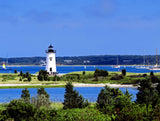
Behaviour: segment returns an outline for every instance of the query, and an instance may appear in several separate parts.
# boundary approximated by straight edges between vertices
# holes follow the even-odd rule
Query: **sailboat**
[[[151,68],[148,69],[151,70],[160,70],[160,67],[158,65],[158,56],[157,52],[158,53],[156,48],[156,65]]]
[[[135,67],[138,69],[149,69],[149,66],[146,66],[146,58],[144,53],[143,60],[143,65],[141,66]]]
[[[118,56],[117,59],[117,65],[116,65],[112,68],[120,68]]]
[[[5,64],[5,63],[4,61],[1,69],[0,67],[0,70],[11,70],[11,68],[7,68]]]

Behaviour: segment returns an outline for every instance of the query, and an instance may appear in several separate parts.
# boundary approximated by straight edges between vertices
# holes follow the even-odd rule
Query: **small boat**
[[[160,70],[160,67],[158,65],[158,53],[156,48],[156,65],[151,68],[148,69],[151,70]]]
[[[0,67],[0,70],[5,70],[3,71],[10,70],[11,70],[11,68],[7,68],[5,64],[5,63],[4,61],[1,69]]]
[[[113,68],[120,68],[118,56],[117,59],[117,65],[114,65]]]

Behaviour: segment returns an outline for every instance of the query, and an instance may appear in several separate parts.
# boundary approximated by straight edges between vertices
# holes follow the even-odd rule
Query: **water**
[[[103,87],[77,87],[73,88],[76,89],[79,93],[80,94],[86,99],[87,99],[91,102],[96,102],[98,95]],[[22,89],[0,89],[0,103],[7,103],[14,99],[18,99],[20,98],[22,93]],[[53,102],[63,102],[64,100],[64,98],[65,88],[47,88],[45,89],[50,96],[50,100]],[[129,92],[129,93],[133,95],[133,97],[132,101],[135,101],[136,99],[136,93],[138,92],[137,88],[127,88]],[[29,90],[31,97],[36,96],[37,94],[37,89],[33,88],[29,88],[28,90]],[[118,88],[124,93],[126,90],[126,88]]]
[[[99,69],[103,69],[109,71],[119,71],[125,68],[127,72],[140,73],[146,73],[150,72],[150,70],[144,69],[137,69],[136,66],[120,66],[122,67],[118,69],[111,66],[73,66],[57,66],[57,70],[60,74],[65,73],[80,71],[93,71],[97,68]],[[97,97],[103,87],[76,87],[75,89],[81,94],[82,94],[84,98],[86,98],[91,102],[95,102],[97,99]],[[16,99],[20,98],[22,90],[23,89],[0,89],[0,102],[8,102],[14,99]],[[45,67],[39,66],[16,66],[14,67],[8,67],[12,69],[10,70],[0,70],[0,73],[14,73],[15,68],[18,72],[23,71],[23,73],[26,73],[28,71],[32,74],[36,73],[40,70],[45,69]],[[64,88],[46,88],[46,90],[49,94],[51,99],[51,101],[58,102],[63,102],[64,98],[64,94],[65,90]],[[132,95],[133,93],[133,97],[132,101],[135,101],[136,99],[136,93],[139,91],[135,88],[128,88],[128,90]],[[29,89],[31,96],[31,97],[36,96],[37,92],[37,89]],[[127,89],[125,88],[121,88],[119,89],[123,92]],[[156,72],[160,72],[160,71],[153,71]]]
[[[85,66],[87,67],[83,66],[57,66],[57,69],[58,73],[66,73],[80,71],[93,71],[97,68],[99,69],[103,69],[109,71],[121,71],[122,69],[126,69],[127,72],[138,73],[147,73],[151,72],[151,70],[145,69],[137,69],[136,66],[122,66],[119,68],[114,68],[111,66]],[[44,71],[45,67],[39,66],[15,66],[13,67],[8,67],[12,70],[0,70],[0,73],[14,73],[15,68],[18,72],[23,71],[23,73],[26,73],[28,71],[32,74],[39,72],[39,70],[43,69]],[[156,72],[160,72],[160,70],[158,71],[153,71]]]

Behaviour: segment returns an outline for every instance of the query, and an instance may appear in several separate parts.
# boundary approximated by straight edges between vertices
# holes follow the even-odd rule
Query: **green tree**
[[[21,70],[20,75],[21,76],[23,76],[23,72]]]
[[[38,76],[38,80],[41,81],[45,80],[46,82],[48,80],[49,82],[48,72],[45,70],[40,70]]]
[[[154,105],[156,100],[157,100],[157,97],[154,87],[152,87],[152,84],[150,80],[148,79],[144,80],[143,79],[140,83],[140,87],[138,87],[139,92],[135,95],[137,95],[137,99],[136,102],[140,104],[144,104],[142,103],[146,104],[147,110],[147,114],[148,112],[148,108],[150,104],[153,105]]]
[[[37,96],[36,97],[32,97],[31,99],[31,103],[35,105],[37,108],[41,108],[39,107],[44,106],[48,108],[49,108],[49,107],[51,103],[49,97],[50,97],[48,93],[47,93],[43,87],[38,89],[37,90]]]
[[[122,75],[125,76],[126,76],[126,70],[124,68],[122,71]]]
[[[30,103],[30,94],[28,89],[26,88],[23,90],[22,91],[21,98],[23,99],[25,103]]]
[[[47,93],[43,87],[38,89],[37,88],[37,92],[38,96],[43,95],[47,98],[49,98],[50,97],[48,93]]]
[[[69,82],[65,85],[65,89],[64,102],[63,103],[64,107],[63,108],[65,109],[70,108],[68,109],[75,108],[83,108],[89,104],[85,102],[83,97],[82,96],[81,94],[79,97],[79,93],[75,90],[73,90],[73,86],[71,82]]]
[[[29,82],[32,80],[31,76],[30,74],[27,78]]]
[[[110,86],[105,86],[105,88],[101,90],[101,91],[98,96],[97,101],[97,106],[102,112],[107,113],[111,113],[114,107],[116,99],[116,97],[122,95],[122,93],[118,88],[116,89],[108,87]]]
[[[36,109],[32,104],[26,103],[22,101],[16,100],[12,100],[9,104],[7,108],[8,113],[10,117],[14,119],[14,121],[20,121],[24,120],[28,121],[33,120],[34,115],[36,111]]]
[[[152,70],[150,73],[150,76],[154,76],[154,74]]]
[[[14,73],[17,74],[17,70],[15,68]]]
[[[26,78],[27,78],[31,75],[30,74],[27,70],[26,74]]]

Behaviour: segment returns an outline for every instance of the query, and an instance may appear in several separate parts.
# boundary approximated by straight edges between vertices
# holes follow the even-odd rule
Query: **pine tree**
[[[39,88],[37,92],[38,96],[43,95],[45,95],[46,98],[49,98],[50,97],[48,93],[47,93],[43,87],[41,88]]]
[[[23,90],[22,91],[21,97],[26,103],[30,103],[30,94],[28,89],[26,88]]]
[[[63,108],[65,109],[70,108],[68,109],[75,108],[82,108],[86,106],[88,106],[88,104],[90,104],[85,102],[83,97],[82,96],[81,94],[79,97],[79,93],[75,90],[73,90],[73,86],[71,82],[68,82],[65,86],[65,93],[64,98],[65,98],[63,103],[64,107]]]
[[[153,105],[154,105],[157,99],[156,100],[157,96],[157,95],[155,91],[154,87],[152,87],[152,84],[150,80],[148,79],[144,80],[143,79],[140,83],[140,87],[138,87],[139,92],[137,94],[137,98],[136,102],[140,104],[146,104],[147,110],[147,114],[148,112],[148,108],[150,104]]]

